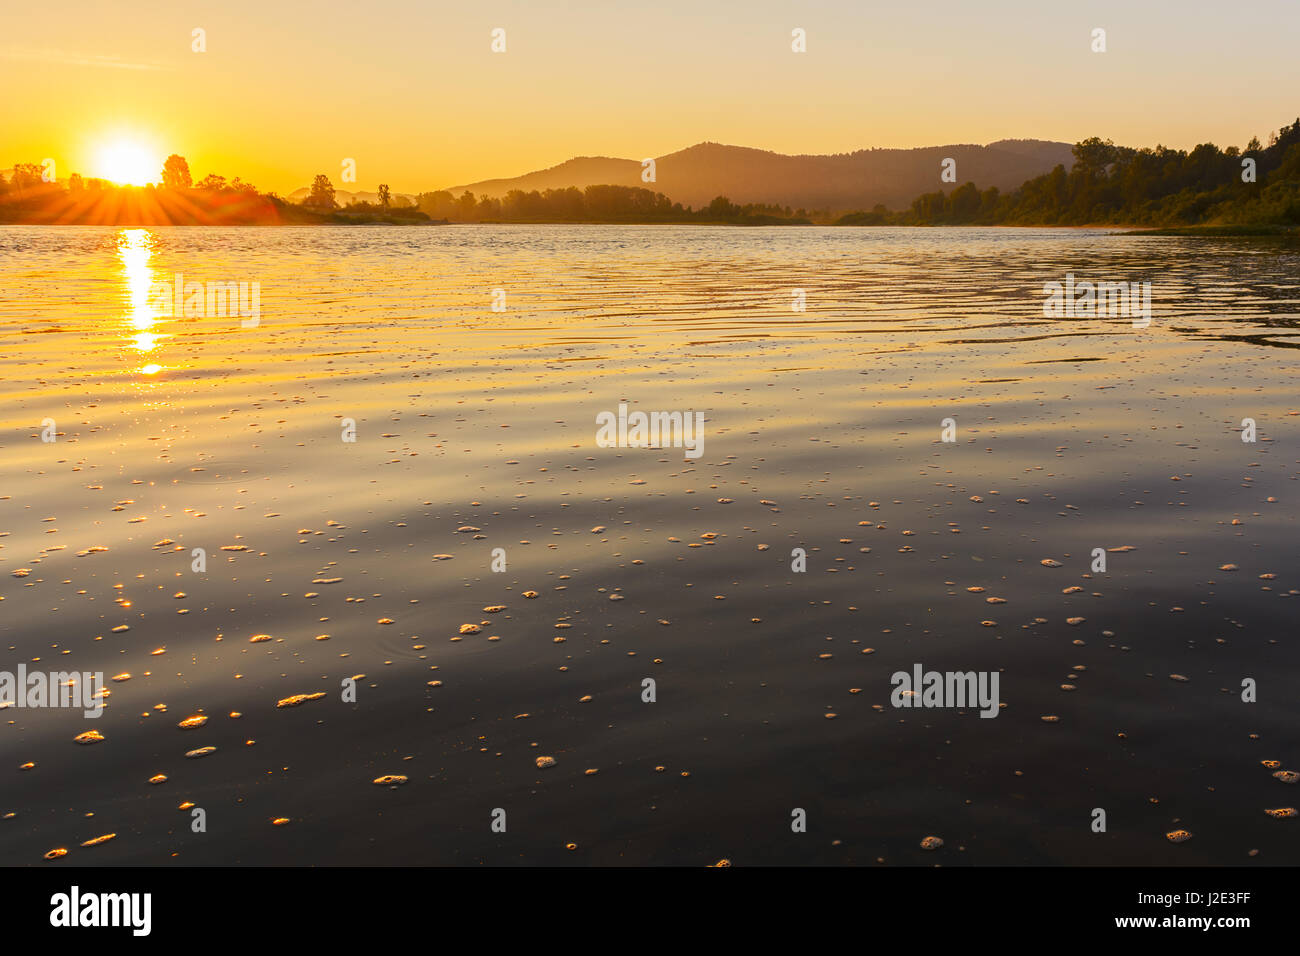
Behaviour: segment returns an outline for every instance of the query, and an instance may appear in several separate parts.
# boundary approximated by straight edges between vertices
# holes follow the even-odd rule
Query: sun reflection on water
[[[132,340],[132,348],[142,352],[147,352],[152,350],[157,347],[159,337],[156,333],[142,332],[134,336]]]
[[[141,353],[148,353],[157,348],[162,335],[152,330],[164,313],[159,310],[160,302],[154,287],[154,272],[149,263],[157,239],[147,228],[124,229],[119,233],[117,253],[122,267],[124,286],[124,298],[127,305],[126,322],[129,327],[129,347]],[[137,369],[140,374],[156,375],[163,367],[155,362]]]

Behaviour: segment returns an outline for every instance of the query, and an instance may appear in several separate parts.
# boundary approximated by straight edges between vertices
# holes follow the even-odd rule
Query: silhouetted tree
[[[459,198],[456,202],[456,212],[463,221],[472,221],[477,204],[473,193],[467,190]]]
[[[187,189],[191,187],[192,181],[190,170],[187,161],[181,156],[177,154],[172,154],[165,160],[161,173],[162,184],[165,188],[176,189]]]
[[[332,210],[338,207],[335,198],[335,189],[327,176],[323,174],[317,174],[312,184],[310,194],[304,204],[322,209]]]

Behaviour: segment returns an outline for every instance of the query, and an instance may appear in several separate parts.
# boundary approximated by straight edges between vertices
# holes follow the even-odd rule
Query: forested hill
[[[1243,149],[1203,144],[1188,152],[1161,147],[1135,149],[1092,138],[1075,145],[1071,170],[1061,165],[1006,194],[993,187],[982,191],[970,182],[946,194],[942,191],[920,195],[907,211],[889,212],[882,207],[841,217],[837,222],[847,225],[894,224],[1086,225],[1103,224],[1178,226],[1210,224],[1227,226],[1300,225],[1300,123],[1300,119],[1272,135],[1266,148],[1255,138]]]

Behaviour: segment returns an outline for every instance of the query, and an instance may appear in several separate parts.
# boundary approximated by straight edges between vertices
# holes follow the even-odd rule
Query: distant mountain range
[[[879,203],[893,209],[906,208],[916,196],[942,188],[948,191],[971,180],[983,190],[993,186],[1007,192],[1061,164],[1068,170],[1073,163],[1072,144],[1037,140],[1003,140],[983,146],[966,144],[910,149],[870,149],[835,155],[785,155],[764,150],[711,143],[702,143],[655,159],[656,182],[643,183],[641,161],[603,157],[578,157],[547,169],[512,178],[485,180],[449,188],[456,196],[469,189],[477,197],[500,197],[512,189],[527,191],[606,184],[642,187],[668,195],[673,201],[699,208],[721,195],[736,203],[767,203],[807,209],[868,210]],[[948,157],[956,161],[956,183],[941,182],[941,162]]]
[[[456,196],[468,190],[478,197],[500,197],[515,189],[527,192],[594,185],[622,185],[651,189],[687,206],[700,207],[723,195],[735,203],[766,203],[805,209],[868,210],[877,204],[903,210],[919,195],[972,182],[983,190],[995,185],[1003,192],[1015,189],[1029,179],[1051,171],[1057,164],[1072,167],[1072,144],[1037,140],[1003,140],[985,145],[959,144],[911,149],[869,149],[834,155],[787,155],[751,148],[704,142],[656,159],[656,181],[642,182],[642,161],[605,157],[577,157],[550,168],[508,178],[485,180],[447,188]],[[352,200],[377,202],[377,193],[335,190],[340,205]],[[942,160],[949,158],[956,160],[956,183],[943,183],[940,178]],[[306,186],[291,193],[289,199],[298,203],[310,193]]]

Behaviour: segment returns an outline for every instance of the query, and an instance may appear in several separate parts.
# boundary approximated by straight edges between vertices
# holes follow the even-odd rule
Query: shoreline
[[[721,220],[703,221],[527,220],[461,222],[449,220],[392,220],[370,219],[351,222],[330,221],[199,223],[116,222],[44,222],[0,221],[0,226],[67,227],[102,226],[112,228],[250,228],[392,226],[400,227],[549,225],[560,226],[727,226],[746,229],[779,227],[792,228],[821,228],[851,230],[868,229],[992,229],[1025,230],[1036,229],[1110,231],[1117,235],[1128,235],[1287,236],[1300,234],[1300,228],[1274,225],[1228,226],[1148,227],[1134,225],[1098,224],[850,224],[802,222],[740,223]]]
[[[793,228],[866,229],[991,229],[1024,230],[1037,229],[1107,231],[1113,235],[1165,237],[1205,237],[1209,238],[1262,237],[1294,238],[1300,235],[1300,227],[1274,224],[1202,225],[1152,227],[1134,224],[915,224],[857,224],[794,222],[674,221],[564,220],[551,219],[471,221],[359,218],[353,221],[328,220],[310,221],[205,223],[168,223],[125,221],[113,222],[33,222],[0,220],[0,226],[63,227],[105,226],[111,228],[246,228],[391,226],[402,227],[539,225],[568,226],[726,226],[749,229],[779,227]]]
[[[1253,225],[1204,225],[1175,227],[1145,228],[1126,233],[1130,235],[1157,236],[1206,237],[1272,237],[1293,238],[1300,237],[1300,227],[1263,224]]]

